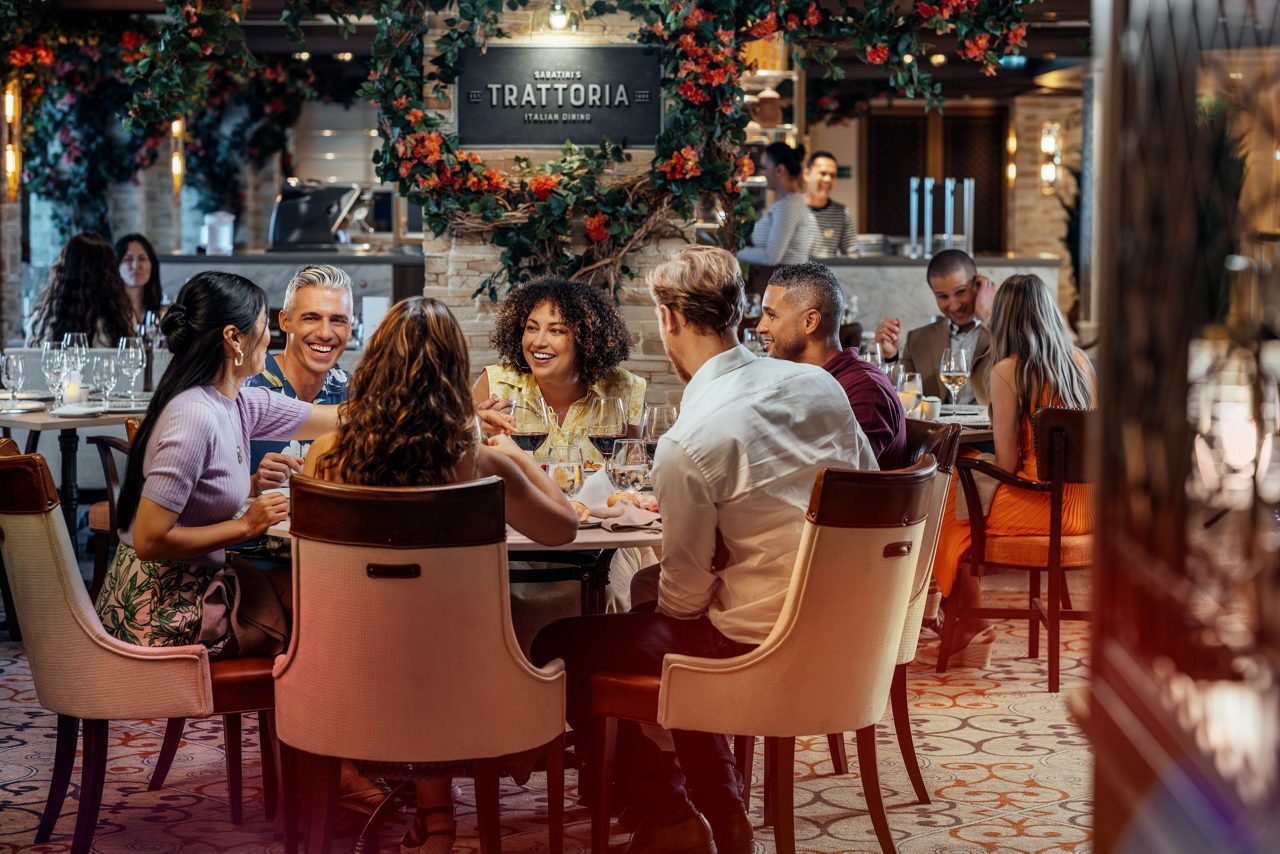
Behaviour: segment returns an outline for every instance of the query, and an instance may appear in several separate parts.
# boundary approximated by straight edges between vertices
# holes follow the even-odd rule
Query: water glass
[[[20,355],[9,354],[4,356],[0,366],[0,381],[9,392],[10,405],[12,406],[16,400],[16,395],[21,391],[24,380],[24,362]]]
[[[620,439],[615,442],[613,453],[607,460],[608,474],[615,488],[630,492],[638,492],[645,484],[648,477],[648,458],[642,441],[635,439]]]
[[[60,342],[43,342],[41,353],[41,369],[49,391],[55,398],[55,409],[60,404],[62,392],[62,377],[67,368],[65,353]]]
[[[80,332],[69,332],[63,334],[62,345],[66,357],[67,367],[69,371],[81,372],[88,358],[88,337],[86,333]]]
[[[865,358],[869,363],[887,373],[888,371],[888,366],[883,356],[881,346],[879,342],[873,342],[864,348],[866,349]]]
[[[575,498],[582,486],[584,478],[582,452],[579,447],[572,445],[555,445],[548,450],[547,469],[548,475],[568,498]]]
[[[104,401],[108,401],[113,393],[118,382],[118,368],[116,359],[109,356],[94,356],[91,362],[91,368],[90,379],[92,383],[100,392]]]
[[[587,422],[587,437],[607,462],[613,454],[615,443],[626,435],[626,411],[621,397],[595,397],[590,403]]]
[[[118,345],[117,357],[120,369],[129,380],[129,399],[132,404],[135,400],[135,389],[137,378],[144,368],[146,361],[146,354],[144,340],[139,337],[127,337],[121,339]]]
[[[678,416],[678,406],[671,404],[654,404],[646,407],[642,427],[642,433],[648,455],[651,461],[655,455],[658,440],[673,427]]]
[[[901,372],[896,384],[897,391],[905,411],[909,414],[920,402],[923,396],[923,387],[921,375],[916,372]]]

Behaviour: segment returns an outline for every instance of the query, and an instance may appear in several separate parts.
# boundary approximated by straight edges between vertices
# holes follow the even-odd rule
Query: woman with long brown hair
[[[327,480],[373,486],[429,486],[463,482],[493,475],[504,480],[506,521],[517,530],[542,544],[557,545],[572,541],[577,535],[577,516],[567,500],[533,460],[506,435],[498,435],[482,443],[469,387],[469,361],[466,342],[456,320],[444,304],[432,298],[415,297],[396,304],[378,327],[349,383],[349,401],[341,413],[337,430],[314,442],[304,473]],[[417,780],[418,812],[402,843],[403,849],[443,854],[451,849],[456,828],[452,813],[451,779],[445,766],[438,776]]]
[[[1043,406],[1089,409],[1094,401],[1094,374],[1086,356],[1074,344],[1053,293],[1042,279],[1034,275],[1013,275],[1002,284],[996,294],[992,313],[993,363],[990,382],[992,424],[995,448],[995,465],[1026,480],[1040,480],[1032,444],[1032,415]],[[971,545],[969,521],[955,516],[956,484],[953,480],[951,496],[945,509],[934,564],[934,577],[945,596],[967,607],[982,607],[983,599],[979,579],[968,573],[957,575],[959,564]],[[992,535],[1047,535],[1049,531],[1049,495],[1001,487],[995,491],[986,520],[986,532]],[[961,665],[986,666],[996,637],[984,620],[959,620],[950,661]],[[1091,492],[1088,484],[1069,484],[1064,488],[1063,533],[1069,535],[1088,533],[1092,528]]]
[[[87,333],[90,347],[116,347],[119,339],[133,334],[132,310],[112,246],[96,233],[82,233],[69,238],[52,267],[48,283],[42,292],[32,316],[27,342],[28,346],[37,346],[45,342],[61,342],[66,332]]]

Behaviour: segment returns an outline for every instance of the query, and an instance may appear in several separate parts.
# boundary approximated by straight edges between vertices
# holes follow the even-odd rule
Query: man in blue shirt
[[[351,278],[341,269],[328,265],[308,265],[299,269],[289,281],[279,318],[280,328],[288,335],[285,350],[277,356],[267,354],[264,371],[246,381],[245,385],[265,387],[291,397],[320,404],[340,404],[347,400],[349,374],[337,365],[351,335],[353,308]],[[252,441],[250,449],[252,471],[256,471],[256,492],[283,485],[291,474],[301,470],[309,444],[295,442]]]

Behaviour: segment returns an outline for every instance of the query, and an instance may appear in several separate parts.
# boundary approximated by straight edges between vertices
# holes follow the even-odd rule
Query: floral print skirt
[[[145,646],[177,646],[202,643],[209,647],[211,657],[216,658],[223,651],[231,637],[230,632],[211,641],[200,639],[204,596],[217,569],[179,561],[145,561],[140,559],[132,547],[120,542],[96,603],[96,610],[107,632],[122,641]]]

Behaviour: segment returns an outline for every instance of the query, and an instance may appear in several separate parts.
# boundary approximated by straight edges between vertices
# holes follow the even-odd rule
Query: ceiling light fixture
[[[948,60],[946,55],[941,53],[935,53],[929,57],[929,60],[932,65],[936,67],[940,67],[946,64]]]
[[[349,62],[353,60],[353,52],[345,51],[334,54],[335,59],[340,62]]]

